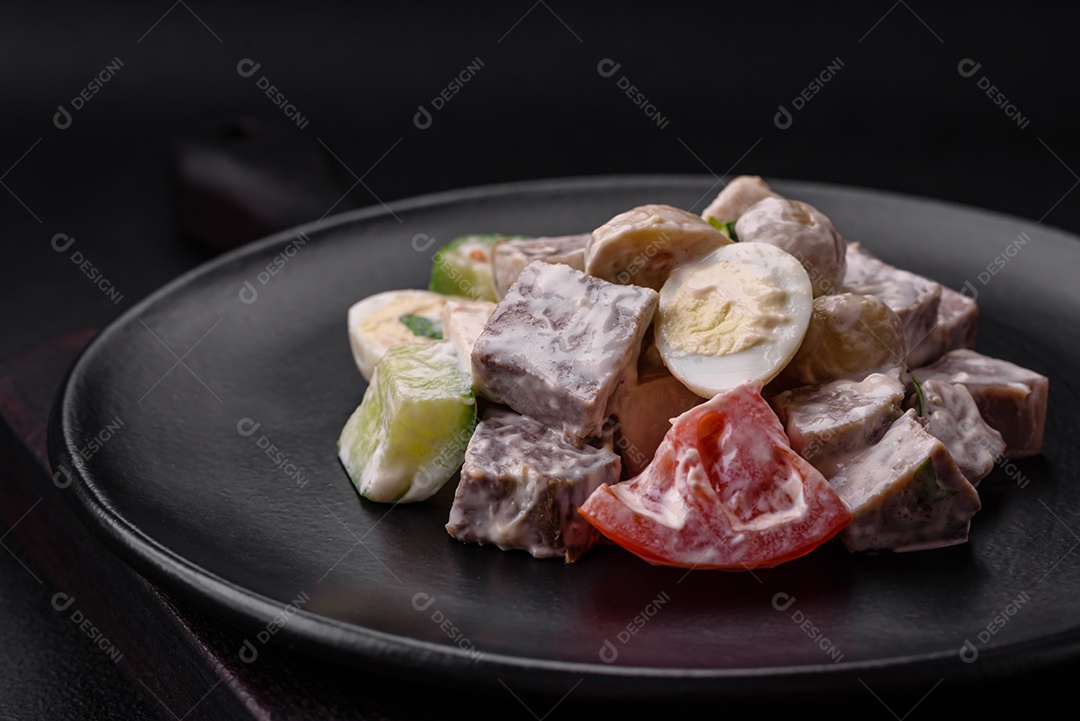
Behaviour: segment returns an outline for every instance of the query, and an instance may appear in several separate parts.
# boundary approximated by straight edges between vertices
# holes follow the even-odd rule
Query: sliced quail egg
[[[438,293],[421,290],[395,290],[372,295],[350,307],[347,317],[348,334],[354,359],[364,379],[370,381],[375,367],[389,348],[403,343],[420,342],[431,342],[442,339],[443,314],[448,297]]]
[[[761,243],[738,243],[719,248],[696,263],[676,269],[662,287],[655,323],[657,347],[668,369],[692,391],[707,399],[748,379],[758,379],[764,384],[778,374],[796,353],[807,330],[812,310],[813,292],[810,278],[800,262],[794,256],[775,246]]]

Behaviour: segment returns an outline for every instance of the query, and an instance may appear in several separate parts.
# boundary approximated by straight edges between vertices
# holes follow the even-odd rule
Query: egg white
[[[812,312],[813,290],[809,276],[799,260],[779,247],[767,244],[743,242],[721,247],[697,262],[676,269],[662,287],[656,321],[657,349],[670,372],[698,395],[708,398],[747,380],[756,379],[766,383],[778,374],[797,352],[806,333]],[[677,335],[678,294],[693,273],[707,269],[720,273],[738,273],[741,266],[759,273],[763,269],[768,283],[783,292],[782,300],[777,307],[754,306],[766,302],[751,295],[740,296],[733,312],[764,311],[773,313],[778,320],[769,330],[765,338],[747,349],[727,354],[695,351],[690,340]],[[729,300],[717,294],[716,303]]]
[[[425,290],[408,289],[387,291],[367,297],[350,307],[347,314],[347,326],[350,345],[356,365],[365,379],[370,382],[375,367],[389,348],[400,343],[411,342],[432,342],[431,339],[416,336],[398,319],[404,315],[418,315],[435,319],[441,319],[448,296]]]

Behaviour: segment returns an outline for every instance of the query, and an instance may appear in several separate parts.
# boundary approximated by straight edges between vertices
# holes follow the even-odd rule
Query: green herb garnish
[[[913,371],[911,374],[913,383],[915,388],[915,409],[919,417],[923,417],[923,395],[921,383]]]
[[[709,216],[706,221],[723,234],[734,242],[738,242],[738,238],[735,231],[735,222],[720,222],[716,217]]]
[[[403,315],[399,317],[399,321],[409,329],[414,335],[437,340],[443,340],[442,327],[442,321],[415,315]]]

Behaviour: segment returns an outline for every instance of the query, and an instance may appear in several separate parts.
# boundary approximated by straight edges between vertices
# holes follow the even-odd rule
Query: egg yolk
[[[789,315],[783,311],[790,295],[777,284],[767,268],[755,263],[740,261],[723,261],[688,272],[672,298],[659,309],[657,329],[659,340],[687,354],[717,356],[739,353],[774,339],[774,331],[790,321]]]

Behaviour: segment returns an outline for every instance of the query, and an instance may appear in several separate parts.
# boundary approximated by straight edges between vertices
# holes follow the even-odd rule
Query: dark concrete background
[[[351,172],[363,178],[340,203],[341,209],[467,186],[536,178],[633,173],[742,173],[872,187],[975,205],[1080,232],[1078,180],[1076,14],[1028,3],[865,2],[823,9],[800,3],[663,3],[601,7],[557,0],[480,5],[412,4],[213,3],[164,1],[145,3],[17,3],[0,10],[0,82],[5,98],[0,120],[0,226],[8,256],[0,266],[0,354],[61,332],[102,325],[132,302],[212,255],[176,227],[168,160],[177,140],[210,133],[223,122],[243,115],[288,124],[282,112],[256,85],[266,76],[307,121],[302,128],[285,126],[298,143],[329,146]],[[115,707],[87,700],[92,693],[131,694],[111,672],[91,687],[65,683],[54,661],[97,652],[43,604],[46,595],[5,552],[0,589],[4,651],[0,675],[0,716],[23,717],[48,707],[48,717],[87,717],[88,706],[110,716]],[[124,297],[117,305],[49,243],[58,232],[75,238],[79,250]],[[422,130],[413,116],[477,58],[480,69]],[[116,59],[123,65],[60,130],[53,116]],[[843,66],[781,130],[773,118],[831,64]],[[660,128],[617,87],[625,75],[666,120]],[[1021,128],[978,85],[985,75],[1027,120]],[[255,76],[244,78],[236,68],[243,58],[262,64]],[[621,65],[612,77],[602,77],[597,65],[606,58]],[[957,70],[965,58],[982,65],[970,78]]]
[[[175,140],[208,132],[227,119],[245,115],[288,124],[283,113],[256,85],[265,75],[307,120],[304,129],[289,127],[298,142],[327,144],[363,182],[342,203],[359,206],[446,189],[532,178],[623,173],[741,173],[865,186],[950,200],[1032,218],[1073,231],[1080,230],[1080,205],[1070,191],[1080,164],[1074,107],[1079,76],[1073,18],[1025,4],[856,3],[828,11],[796,3],[619,5],[617,10],[555,2],[463,7],[396,5],[392,8],[294,3],[162,4],[18,4],[5,10],[0,25],[0,71],[6,100],[2,120],[0,223],[13,260],[3,264],[2,298],[16,306],[0,329],[0,354],[61,331],[104,323],[118,311],[208,255],[179,234],[172,211],[167,160]],[[49,243],[57,232],[75,237],[82,253],[124,296],[118,307]],[[421,131],[412,118],[477,57],[484,65]],[[780,130],[773,117],[838,58],[843,68]],[[59,130],[53,117],[116,58],[123,67]],[[977,86],[985,75],[1028,120],[1022,129]],[[660,129],[617,85],[625,75],[668,121]],[[256,76],[241,78],[236,65],[246,57],[262,64]],[[967,57],[982,64],[975,76],[962,78],[957,65]],[[610,79],[597,72],[604,58],[622,64]]]

